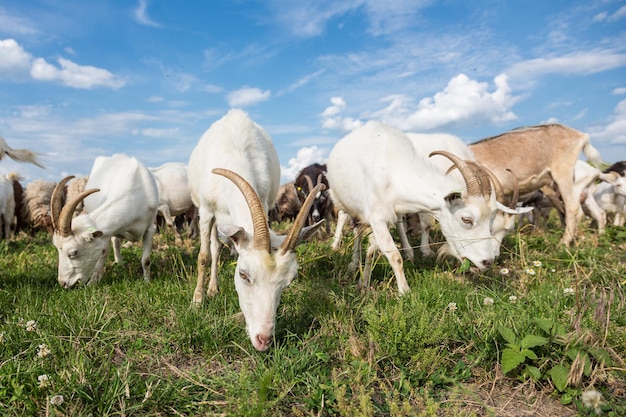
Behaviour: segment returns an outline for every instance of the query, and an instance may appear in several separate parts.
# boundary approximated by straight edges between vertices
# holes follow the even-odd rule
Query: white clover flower
[[[517,301],[517,297],[514,295],[510,295],[508,299],[511,304],[515,304]]]
[[[502,267],[504,268],[501,268],[499,272],[500,274],[501,275],[505,275],[503,276],[509,275],[510,271],[508,268]]]
[[[39,388],[43,389],[49,386],[50,384],[50,379],[48,375],[44,374],[38,376],[39,385]]]
[[[61,395],[55,395],[50,398],[50,404],[55,405],[59,405],[63,403],[64,401],[64,397]]]
[[[483,301],[483,304],[486,306],[490,306],[494,304],[494,302],[493,298],[487,297],[485,297]]]
[[[532,268],[526,268],[525,271],[526,274],[529,275],[534,276],[536,274],[534,269]]]
[[[447,307],[448,310],[453,312],[457,310],[457,304],[454,302],[450,302]]]
[[[36,330],[37,326],[37,322],[34,320],[30,320],[26,323],[25,327],[26,331],[27,331],[31,332]]]
[[[533,265],[534,267],[538,267],[538,268],[542,266],[542,262],[538,260],[534,261],[533,260]]]
[[[603,403],[602,398],[602,394],[596,390],[590,390],[588,391],[584,391],[581,396],[582,401],[585,406],[589,408],[593,408],[597,415],[601,413],[601,406]]]
[[[45,344],[41,344],[38,346],[37,357],[42,358],[46,357],[47,356],[51,353],[51,350]]]
[[[573,288],[569,287],[563,290],[563,294],[566,296],[571,296],[575,295],[575,290]]]
[[[551,271],[553,273],[557,272],[556,271],[556,268],[552,268]]]

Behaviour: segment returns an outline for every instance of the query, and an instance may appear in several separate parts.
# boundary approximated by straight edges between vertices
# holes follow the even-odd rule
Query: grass
[[[101,284],[64,291],[56,282],[57,253],[48,236],[43,233],[0,242],[0,414],[12,416],[170,416],[229,415],[240,416],[434,416],[593,415],[626,415],[626,385],[625,230],[612,227],[603,237],[583,227],[576,245],[567,249],[558,245],[561,229],[555,224],[547,231],[523,230],[506,238],[501,257],[489,272],[477,276],[460,272],[459,265],[419,258],[405,266],[411,291],[400,298],[390,266],[380,257],[373,271],[372,286],[366,293],[355,290],[356,276],[348,271],[350,238],[346,236],[342,252],[330,251],[330,238],[299,246],[300,274],[284,292],[278,312],[276,340],[268,352],[256,352],[247,338],[233,283],[234,259],[222,251],[219,294],[199,307],[191,307],[199,242],[187,241],[184,247],[175,247],[173,235],[158,234],[152,256],[152,283],[141,280],[140,247],[123,248],[124,266],[108,262]],[[514,349],[501,334],[504,327],[518,340],[540,337],[547,341],[503,375],[503,351]],[[596,409],[582,401],[582,392],[596,390],[603,396]],[[567,369],[564,387],[555,369]]]

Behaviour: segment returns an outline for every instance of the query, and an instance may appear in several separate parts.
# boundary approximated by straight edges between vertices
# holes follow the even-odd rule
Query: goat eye
[[[469,225],[473,225],[473,220],[469,217],[462,217],[463,224],[464,223]]]
[[[239,273],[240,277],[244,282],[248,283],[250,282],[249,275],[244,271],[240,271]]]
[[[68,251],[68,257],[71,259],[75,258],[77,254],[77,250],[75,249],[71,249],[73,250]]]

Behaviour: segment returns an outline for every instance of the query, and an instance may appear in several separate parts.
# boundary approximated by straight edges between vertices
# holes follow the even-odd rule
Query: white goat
[[[11,235],[11,227],[14,223],[15,211],[15,203],[13,183],[13,176],[16,174],[8,174],[10,175],[0,177],[0,240],[5,239],[10,239]]]
[[[429,160],[417,155],[409,138],[403,132],[372,120],[347,135],[334,146],[328,160],[328,178],[333,201],[360,225],[371,227],[373,235],[367,252],[366,267],[359,283],[362,288],[369,286],[371,258],[378,247],[388,259],[396,277],[399,293],[409,291],[404,272],[402,259],[389,231],[389,225],[395,223],[399,215],[418,212],[429,212],[440,224],[448,243],[448,253],[461,260],[468,258],[480,271],[487,269],[494,261],[493,249],[492,222],[498,210],[512,211],[496,201],[487,173],[449,153],[437,152],[452,160],[463,176],[465,183],[460,186],[458,182],[436,170]]]
[[[154,177],[147,168],[136,159],[123,154],[116,154],[110,157],[96,157],[85,190],[78,196],[63,206],[61,193],[65,185],[73,176],[66,177],[55,186],[51,202],[51,209],[54,228],[53,243],[57,248],[59,253],[58,280],[62,287],[69,288],[78,283],[96,283],[101,279],[104,265],[109,249],[109,242],[113,244],[115,261],[121,263],[120,238],[132,241],[143,240],[143,250],[141,260],[145,282],[150,281],[150,255],[155,227],[156,210],[158,205],[158,193]],[[74,210],[82,200],[87,213],[73,217]]]
[[[626,218],[626,178],[615,171],[601,173],[599,177],[602,181],[598,183],[593,183],[585,191],[582,198],[582,207],[584,212],[595,220],[598,228],[599,234],[604,234],[607,221],[607,214],[614,214],[614,226],[623,226]]]
[[[280,181],[280,167],[277,154],[269,135],[240,109],[231,109],[224,117],[213,123],[200,139],[190,157],[188,167],[189,184],[193,202],[199,209],[200,249],[198,257],[198,278],[193,297],[194,303],[202,302],[204,295],[204,284],[207,265],[211,263],[207,294],[212,297],[218,290],[217,273],[220,248],[218,233],[230,239],[238,254],[234,280],[249,337],[255,349],[262,351],[268,349],[274,334],[276,311],[283,290],[297,275],[296,244],[312,235],[322,223],[303,228],[312,200],[305,202],[288,236],[279,236],[269,229],[266,212],[275,200]]]
[[[164,219],[165,222],[175,233],[177,244],[182,242],[178,230],[174,224],[173,217],[187,213],[193,205],[188,183],[187,166],[183,163],[176,163],[172,162],[164,164],[159,167],[150,169],[155,178],[159,195],[159,205],[157,211]]]
[[[438,133],[429,134],[421,133],[407,133],[417,154],[425,158],[435,151],[446,151],[466,161],[475,161],[474,155],[465,143],[458,137],[450,134]],[[514,229],[516,215],[525,212],[532,210],[532,208],[516,208],[517,196],[512,196],[511,200],[505,202],[501,185],[498,177],[492,176],[491,180],[494,186],[497,201],[509,207],[513,211],[498,211],[492,225],[492,232],[494,239],[494,245],[493,249],[495,257],[499,256],[501,244],[506,234]],[[432,225],[433,217],[425,213],[419,213],[421,236],[420,250],[424,256],[432,256],[433,252],[430,247],[429,238],[429,230]],[[455,179],[459,184],[463,184],[463,178],[457,170],[449,171],[455,166],[449,159],[441,157],[433,157],[431,161],[438,171]],[[403,227],[398,231],[403,234]]]

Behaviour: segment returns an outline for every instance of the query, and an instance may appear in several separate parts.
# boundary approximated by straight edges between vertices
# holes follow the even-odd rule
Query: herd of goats
[[[339,248],[345,223],[350,223],[354,232],[353,266],[359,262],[363,237],[370,237],[358,286],[368,288],[373,258],[378,250],[386,256],[393,270],[400,294],[409,291],[402,258],[413,259],[413,249],[407,238],[407,225],[417,218],[421,237],[420,250],[424,256],[433,256],[428,232],[436,220],[445,239],[437,253],[470,262],[474,271],[485,271],[495,262],[505,235],[514,229],[524,215],[537,223],[545,212],[556,207],[565,229],[560,243],[568,246],[576,237],[577,224],[585,214],[593,218],[601,234],[609,216],[614,216],[614,225],[623,226],[626,194],[626,163],[605,164],[585,133],[559,124],[541,125],[517,129],[467,145],[452,135],[407,133],[373,120],[357,128],[336,143],[325,164],[313,164],[303,169],[293,182],[280,185],[280,163],[270,136],[242,110],[233,109],[207,129],[190,155],[188,163],[169,163],[157,168],[147,168],[135,158],[122,154],[97,157],[87,178],[66,177],[56,183],[37,180],[22,188],[16,173],[0,178],[0,238],[8,238],[21,230],[47,229],[58,252],[58,282],[64,287],[99,282],[111,246],[117,263],[121,261],[120,241],[142,242],[141,263],[145,282],[150,280],[150,253],[159,218],[175,230],[178,243],[181,235],[173,220],[184,218],[200,241],[194,304],[218,292],[218,258],[224,241],[237,253],[234,281],[249,337],[255,349],[266,351],[273,340],[276,313],[282,292],[297,275],[296,245],[315,236],[323,225],[329,235],[331,223],[336,223],[332,248]],[[41,166],[35,152],[12,148],[0,137],[0,156]],[[287,235],[277,234],[270,225],[288,219],[293,223]],[[395,227],[401,243],[397,246],[389,227]],[[582,152],[590,162],[579,160]]]

